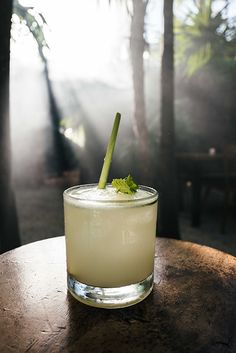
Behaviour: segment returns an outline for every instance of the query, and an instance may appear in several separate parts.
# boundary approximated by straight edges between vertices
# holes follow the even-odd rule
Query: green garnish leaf
[[[117,192],[121,192],[127,194],[132,194],[136,192],[138,188],[138,185],[134,180],[131,175],[126,176],[128,177],[121,179],[123,178],[117,179],[113,179],[112,184],[113,187],[117,189]]]

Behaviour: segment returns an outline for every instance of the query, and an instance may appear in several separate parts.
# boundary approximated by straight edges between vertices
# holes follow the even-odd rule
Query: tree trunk
[[[162,85],[161,108],[161,127],[160,150],[160,165],[159,165],[161,181],[160,190],[160,214],[158,227],[160,236],[165,236],[175,238],[179,238],[177,191],[177,178],[175,158],[175,135],[174,112],[174,46],[173,23],[173,0],[164,1],[164,47],[162,59]]]
[[[12,187],[11,174],[10,141],[9,114],[9,71],[10,49],[10,34],[12,10],[12,0],[1,0],[0,5],[0,196],[0,251],[3,252],[19,246],[20,242],[15,201]]]
[[[48,66],[47,62],[41,55],[44,65],[44,71],[49,102],[50,114],[51,119],[52,137],[52,149],[48,155],[48,162],[49,166],[47,166],[49,170],[49,174],[53,174],[57,176],[61,176],[66,168],[67,170],[67,164],[62,136],[59,129],[61,117],[61,113],[56,100],[52,87],[51,81],[49,77]]]
[[[140,177],[143,183],[151,184],[150,161],[150,157],[148,133],[146,121],[145,103],[144,82],[143,51],[144,53],[145,44],[143,36],[144,30],[144,20],[146,11],[147,1],[139,0],[133,0],[133,13],[131,25],[131,35],[130,39],[132,72],[133,76],[134,100],[134,109],[133,130],[138,143],[138,148],[140,168]]]

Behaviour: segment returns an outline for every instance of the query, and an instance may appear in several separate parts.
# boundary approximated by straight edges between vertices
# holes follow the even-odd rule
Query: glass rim
[[[154,203],[158,200],[158,192],[154,188],[147,186],[143,185],[139,185],[139,189],[146,191],[150,194],[148,195],[140,198],[134,199],[125,199],[121,200],[107,199],[106,200],[94,198],[92,199],[87,199],[83,198],[78,195],[74,195],[71,193],[75,190],[83,188],[85,188],[83,189],[95,187],[99,184],[95,183],[90,183],[92,184],[86,184],[76,185],[66,189],[63,193],[64,200],[77,201],[84,203],[91,204],[97,203],[95,204],[110,205],[124,205],[133,204],[138,205],[142,204],[144,205]],[[113,186],[109,183],[106,185],[111,187]]]

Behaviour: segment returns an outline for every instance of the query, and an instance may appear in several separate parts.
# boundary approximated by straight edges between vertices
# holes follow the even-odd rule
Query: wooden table
[[[143,352],[152,353],[210,353],[236,353],[236,258],[213,249],[190,243],[168,239],[158,239],[155,266],[155,283],[153,292],[146,300],[134,306],[124,309],[108,310],[88,307],[78,302],[67,293],[65,260],[64,237],[59,237],[33,243],[0,255],[0,353],[46,352],[113,353],[139,353]]]
[[[180,153],[176,155],[178,169],[178,173],[181,177],[183,174],[185,179],[191,181],[192,185],[192,191],[191,214],[191,223],[194,228],[200,226],[201,206],[201,198],[202,180],[205,176],[205,172],[203,166],[207,164],[210,170],[213,163],[218,163],[218,175],[221,171],[223,177],[223,154],[219,153],[209,154],[211,153]]]

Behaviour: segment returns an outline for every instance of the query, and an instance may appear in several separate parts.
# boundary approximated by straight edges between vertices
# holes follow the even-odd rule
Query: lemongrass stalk
[[[103,165],[99,181],[98,186],[99,189],[104,189],[106,186],[107,181],[110,167],[112,159],[114,149],[116,141],[118,131],[121,117],[121,115],[120,113],[116,113],[116,114],[113,125],[112,131],[107,148],[106,154],[105,156]]]

